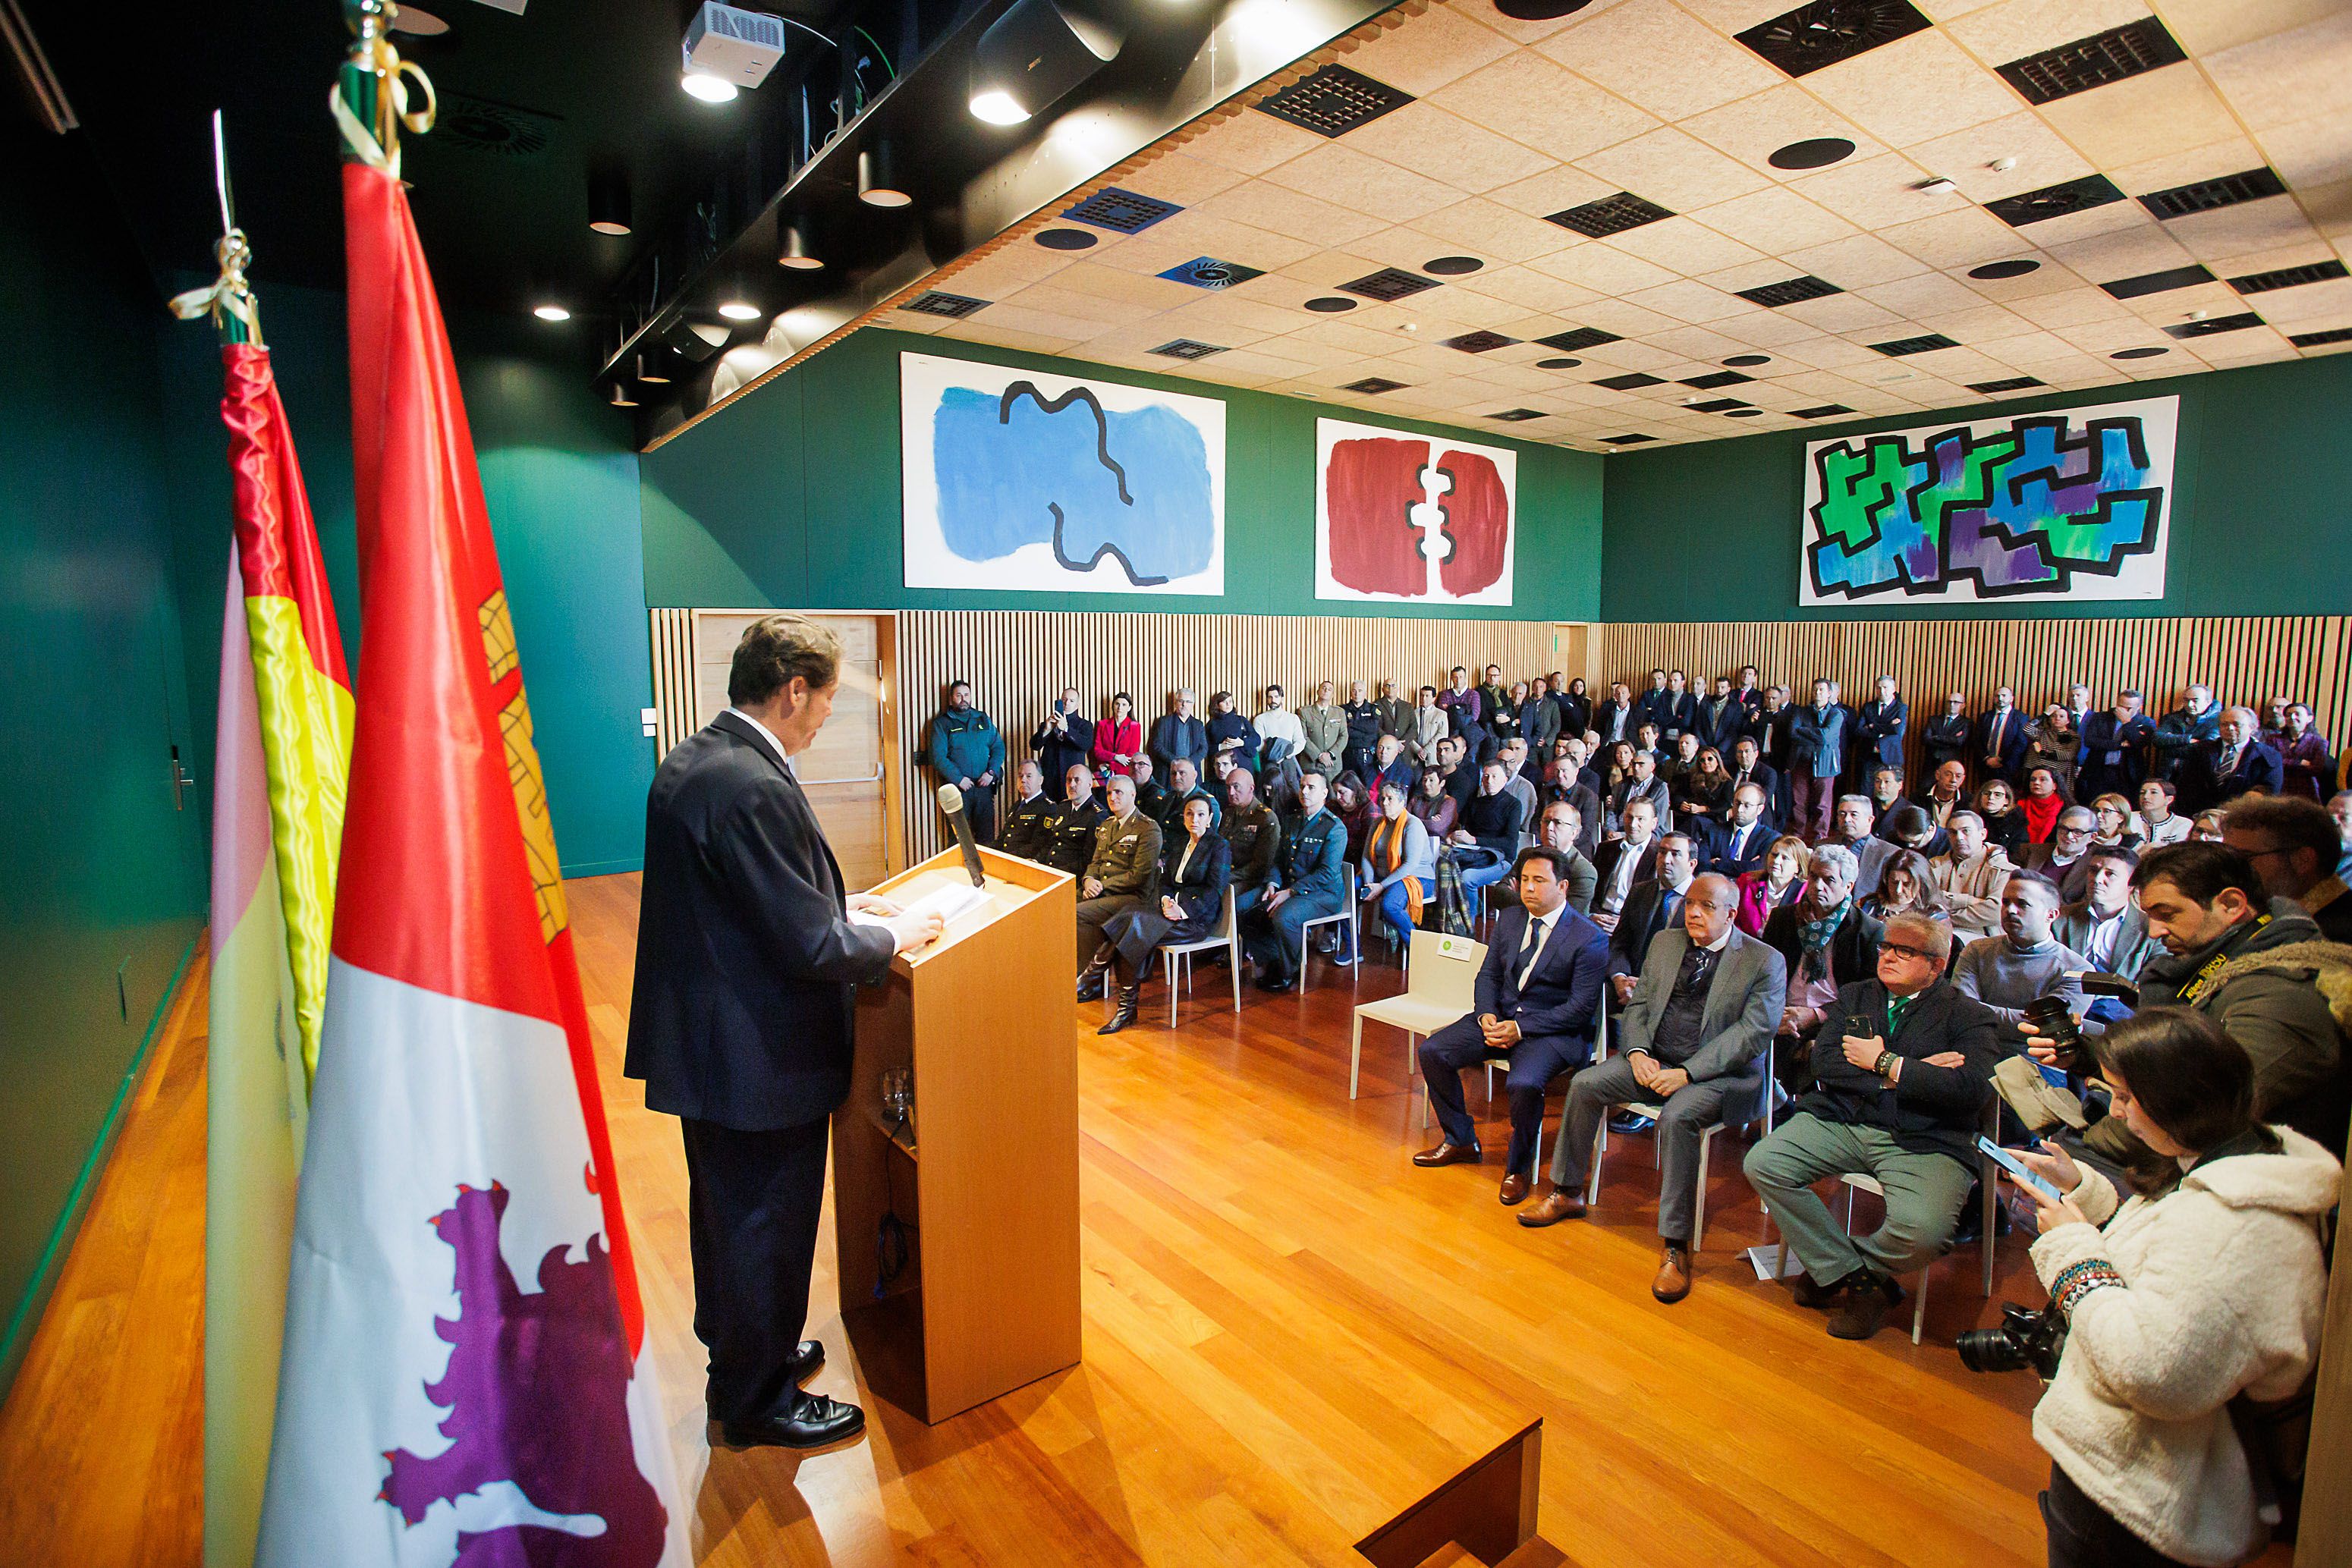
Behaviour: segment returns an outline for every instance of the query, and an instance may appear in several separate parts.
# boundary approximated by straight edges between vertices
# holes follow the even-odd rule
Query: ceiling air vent
[[[2290,344],[2299,348],[2313,348],[2342,343],[2352,343],[2352,326],[2294,335],[2289,338]]]
[[[2184,60],[2185,53],[2158,18],[2149,16],[2080,40],[2000,66],[1997,72],[2033,105],[2037,106]]]
[[[1764,307],[1776,308],[1843,292],[1840,287],[1816,277],[1805,275],[1781,282],[1737,291],[1739,297]]]
[[[1685,405],[1696,412],[1709,413],[1724,413],[1734,410],[1750,408],[1754,405],[1742,400],[1731,398],[1720,398],[1690,403]]]
[[[1808,420],[1815,420],[1854,413],[1853,409],[1845,405],[1831,403],[1792,411],[1792,417]]]
[[[1521,407],[1492,413],[1489,417],[1499,422],[1523,422],[1544,417],[1543,412]]]
[[[2242,296],[2346,277],[2347,274],[2346,264],[2339,260],[2331,260],[2263,272],[2229,279],[2231,287]]]
[[[1603,438],[1603,444],[1614,446],[1624,446],[1654,441],[1655,437],[1645,434],[1633,433]]]
[[[1569,354],[1578,353],[1600,345],[1621,340],[1620,335],[1590,327],[1580,327],[1565,332],[1535,340],[1539,343]]]
[[[1433,279],[1391,267],[1339,286],[1344,290],[1380,301],[1391,302],[1439,286]]]
[[[1178,339],[1150,350],[1150,353],[1187,361],[1197,361],[1227,350],[1224,347],[1186,339]]]
[[[1616,391],[1630,391],[1664,384],[1664,379],[1641,372],[1630,372],[1596,381],[1591,384]]]
[[[2042,381],[2028,375],[1969,385],[1969,390],[1982,394],[1991,394],[2015,392],[2045,385]]]
[[[1443,340],[1444,345],[1468,353],[1484,353],[1502,347],[1514,345],[1522,340],[1488,330],[1482,329]]]
[[[2105,174],[2094,174],[1985,204],[1986,210],[2014,227],[2084,211],[2122,200],[2123,193]]]
[[[967,318],[987,306],[991,301],[930,289],[900,308],[912,312],[953,319]]]
[[[2260,327],[2265,324],[2258,314],[2248,312],[2230,316],[2208,319],[2165,326],[2162,329],[2169,336],[2177,340],[2197,339]]]
[[[1929,20],[1906,0],[1815,0],[1736,34],[1737,40],[1791,77],[1801,77],[1928,27]]]
[[[2133,298],[2213,281],[2213,274],[2202,265],[2192,265],[2113,281],[2099,286],[2116,299]]]
[[[2170,220],[2284,193],[2286,188],[2278,175],[2266,166],[2213,179],[2192,183],[2141,195],[2137,200],[2159,220]]]
[[[1181,205],[1115,187],[1107,187],[1064,212],[1063,216],[1122,234],[1135,234],[1182,210]]]
[[[1385,378],[1374,376],[1365,378],[1345,385],[1339,389],[1369,395],[1383,393],[1402,389],[1407,384]]]
[[[1699,390],[1714,390],[1731,385],[1750,382],[1755,379],[1735,371],[1726,370],[1693,377],[1682,379],[1680,384]]]
[[[1595,238],[1620,233],[1675,215],[1671,211],[1625,191],[1617,194],[1549,215],[1547,221]]]
[[[1867,345],[1874,350],[1889,357],[1899,357],[1959,346],[1955,340],[1942,334],[1927,334],[1915,337]]]
[[[554,140],[558,116],[457,92],[440,98],[432,142],[505,157],[526,158],[543,152]]]
[[[1412,96],[1335,63],[1325,67],[1255,105],[1260,111],[1333,139],[1413,100]]]

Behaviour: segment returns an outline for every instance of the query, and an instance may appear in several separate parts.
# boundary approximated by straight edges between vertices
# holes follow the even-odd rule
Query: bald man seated
[[[1764,1056],[1783,1009],[1787,981],[1785,962],[1777,949],[1735,928],[1739,896],[1734,882],[1719,873],[1693,878],[1682,900],[1682,927],[1663,932],[1652,941],[1621,1023],[1622,1054],[1578,1071],[1570,1082],[1563,1126],[1549,1170],[1554,1189],[1519,1218],[1532,1228],[1586,1215],[1585,1186],[1601,1119],[1612,1107],[1637,1102],[1663,1106],[1656,1130],[1661,1181],[1658,1224],[1664,1252],[1652,1293],[1668,1305],[1687,1296],[1699,1147],[1704,1131],[1730,1116],[1744,1120],[1760,1111],[1766,1078]]]

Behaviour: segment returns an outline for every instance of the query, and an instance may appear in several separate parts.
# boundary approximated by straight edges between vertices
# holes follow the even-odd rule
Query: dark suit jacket
[[[1612,727],[1622,709],[1612,697],[1599,702],[1593,708],[1591,728],[1601,737],[1604,746],[1618,738],[1633,741],[1637,739],[1637,729],[1642,721],[1640,699],[1635,699],[1623,709],[1625,719],[1622,737],[1612,737]]]
[[[2219,768],[2223,747],[2219,740],[2200,743],[2186,771],[2185,781],[2196,784],[2196,808],[2200,810],[2227,801],[2258,787],[2276,795],[2284,789],[2284,763],[2275,748],[2263,741],[2250,741],[2241,748],[2235,768],[2225,775]]]
[[[1519,1023],[1523,1037],[1561,1036],[1592,1039],[1601,1001],[1608,940],[1595,925],[1573,910],[1563,906],[1522,990],[1517,981],[1525,961],[1519,952],[1530,918],[1523,905],[1513,904],[1496,917],[1482,968],[1475,983],[1475,1012]]]
[[[1594,896],[1596,903],[1607,886],[1617,864],[1628,850],[1628,841],[1621,838],[1602,841],[1591,855],[1597,878]],[[1654,877],[1661,834],[1654,834],[1643,849],[1633,873],[1626,897],[1630,903],[1633,890],[1645,881]]]
[[[1974,736],[1973,727],[1966,715],[1955,716],[1939,714],[1919,727],[1927,777],[1932,779],[1935,769],[1947,760],[1957,759],[1968,764],[1975,763],[1970,749]]]
[[[1736,879],[1738,875],[1764,865],[1770,844],[1780,836],[1769,821],[1761,817],[1748,829],[1746,845],[1736,858],[1731,852],[1732,843],[1739,830],[1729,821],[1708,824],[1706,843],[1700,847],[1709,870]]]
[[[1704,746],[1718,749],[1727,768],[1732,766],[1732,748],[1744,729],[1748,711],[1734,694],[1718,699],[1711,695],[1700,700],[1697,726]]]
[[[1653,1040],[1691,945],[1685,930],[1664,931],[1651,946],[1636,988],[1622,1015],[1621,1050],[1646,1051],[1657,1061],[1685,1069],[1695,1082],[1724,1078],[1761,1081],[1761,1058],[1780,1021],[1786,991],[1786,964],[1769,946],[1735,928],[1708,982],[1696,1045],[1685,1052],[1659,1047]]]
[[[1811,1046],[1816,1087],[1795,1103],[1791,1110],[1834,1122],[1883,1128],[1910,1153],[1944,1153],[1974,1168],[1973,1146],[1996,1060],[1998,1020],[1991,1011],[1940,979],[1916,996],[1893,1036],[1885,1035],[1888,994],[1875,977],[1842,988]],[[1886,1049],[1906,1059],[1895,1085],[1846,1061],[1843,1042],[1849,1032],[1884,1037]],[[1965,1058],[1960,1067],[1930,1067],[1924,1058],[1953,1051]]]
[[[1830,939],[1828,949],[1832,977],[1842,988],[1873,977],[1885,925],[1864,912],[1856,904]],[[1801,905],[1793,903],[1775,909],[1766,923],[1762,938],[1782,955],[1790,988],[1795,986],[1802,955]]]
[[[2014,782],[2022,761],[2028,739],[2026,732],[2029,719],[2021,708],[2012,707],[2008,711],[1999,750],[2000,761],[1997,770],[2001,777]],[[1972,770],[1983,770],[1990,744],[1991,730],[1997,715],[1993,709],[1977,716],[1971,736],[1969,760]]]
[[[1629,891],[1615,929],[1609,936],[1607,968],[1611,976],[1639,975],[1654,938],[1670,928],[1667,907],[1669,890],[1655,878],[1636,883]],[[1670,925],[1679,928],[1679,901],[1675,905],[1678,917]]]
[[[1882,704],[1874,697],[1860,705],[1856,749],[1858,758],[1873,768],[1892,766],[1900,768],[1904,762],[1904,738],[1908,724],[1907,704],[1899,695],[1891,704]]]
[[[1174,898],[1185,917],[1173,925],[1166,940],[1182,943],[1200,939],[1217,925],[1222,914],[1225,890],[1231,879],[1231,843],[1213,828],[1191,853],[1181,878],[1177,874],[1179,861],[1184,861],[1191,838],[1181,830],[1164,845],[1160,890],[1162,895]]]
[[[725,713],[665,758],[649,792],[637,951],[625,1073],[646,1082],[648,1108],[751,1132],[802,1125],[827,1116],[846,1099],[851,1070],[855,986],[886,978],[895,946],[886,928],[849,922],[839,869],[801,787],[749,725]]]
[[[2107,971],[2135,979],[2144,964],[2165,950],[2149,931],[2144,915],[2135,902],[2125,907],[2114,948],[2106,963]],[[2059,943],[2079,954],[2088,955],[2094,917],[2085,901],[2063,907],[2054,924],[2053,935]]]

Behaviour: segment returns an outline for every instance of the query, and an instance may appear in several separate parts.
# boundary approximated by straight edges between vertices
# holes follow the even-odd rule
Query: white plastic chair
[[[1223,913],[1218,925],[1198,941],[1164,945],[1159,949],[1163,960],[1163,979],[1169,997],[1169,1021],[1171,1028],[1177,1024],[1178,1000],[1176,979],[1181,962],[1185,988],[1189,992],[1192,977],[1192,955],[1223,947],[1229,955],[1234,1012],[1242,1011],[1242,977],[1244,967],[1234,888],[1229,883],[1224,893]]]
[[[1691,1245],[1694,1252],[1702,1249],[1711,1145],[1716,1135],[1730,1125],[1744,1124],[1720,1120],[1702,1130],[1696,1179],[1696,1187]],[[1776,1043],[1769,1038],[1763,1060],[1764,1079],[1752,1120],[1768,1119],[1773,1107],[1776,1083],[1774,1073]],[[1608,1117],[1604,1113],[1596,1134],[1595,1147],[1590,1165],[1586,1199],[1588,1205],[1597,1201],[1601,1177],[1601,1164],[1607,1146]],[[1662,1153],[1657,1144],[1655,1124],[1663,1116],[1664,1106],[1656,1103],[1630,1103],[1622,1108],[1650,1118],[1654,1166],[1662,1164]]]
[[[1414,930],[1408,952],[1422,961],[1409,964],[1405,993],[1356,1006],[1351,1025],[1350,1100],[1358,1098],[1363,1021],[1368,1019],[1397,1028],[1405,1032],[1409,1081],[1417,1060],[1414,1050],[1416,1040],[1467,1015],[1475,1007],[1475,983],[1486,952],[1484,944],[1443,933]]]
[[[1355,865],[1343,863],[1343,897],[1340,912],[1303,921],[1300,929],[1299,977],[1303,988],[1310,946],[1309,933],[1318,925],[1344,924],[1349,927],[1348,938],[1357,970],[1361,967],[1360,934],[1358,920],[1357,873]]]

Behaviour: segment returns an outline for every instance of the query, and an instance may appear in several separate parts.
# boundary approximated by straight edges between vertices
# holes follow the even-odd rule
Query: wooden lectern
[[[950,920],[942,937],[917,954],[896,956],[887,983],[859,989],[851,1096],[834,1118],[836,1233],[842,1314],[869,1390],[934,1425],[1080,1360],[1077,1133],[1075,1048],[1075,883],[1068,875],[1019,858],[982,850],[989,904]],[[904,905],[944,886],[971,886],[959,851],[952,848],[874,889]],[[911,1068],[912,1112],[904,1125],[884,1102],[885,1072]],[[904,1246],[883,1239],[887,1217],[896,1215]],[[904,1259],[886,1281],[886,1249]]]

